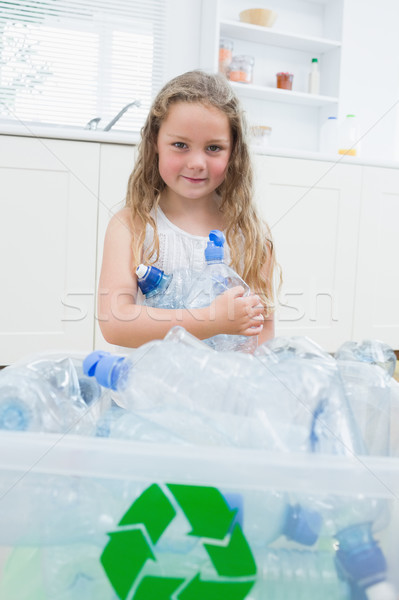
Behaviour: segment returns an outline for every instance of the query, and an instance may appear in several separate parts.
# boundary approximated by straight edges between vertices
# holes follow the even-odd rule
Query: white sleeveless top
[[[156,213],[152,211],[152,215],[156,221],[157,225],[159,240],[159,255],[154,264],[157,268],[161,269],[167,274],[171,273],[175,270],[182,268],[187,268],[191,270],[199,271],[203,269],[205,265],[205,258],[204,253],[209,237],[194,235],[183,230],[171,222],[166,216],[160,207],[158,206]],[[151,226],[147,224],[146,229],[143,250],[147,250],[151,246],[153,238],[153,230]],[[135,302],[141,306],[144,302],[144,296],[139,288]],[[226,243],[225,248],[224,260],[228,265],[230,262],[230,250]],[[124,353],[131,351],[131,348],[125,348],[120,346],[116,346],[117,351]]]
[[[168,219],[159,206],[155,215],[153,212],[157,225],[159,240],[159,255],[154,265],[168,274],[177,269],[186,268],[197,271],[202,270],[205,265],[205,260],[204,253],[209,237],[194,235],[185,231],[174,224]],[[147,224],[144,245],[144,251],[149,248],[153,239],[153,230],[151,226]],[[225,253],[224,260],[228,265],[230,262],[230,251],[227,245],[225,245]]]

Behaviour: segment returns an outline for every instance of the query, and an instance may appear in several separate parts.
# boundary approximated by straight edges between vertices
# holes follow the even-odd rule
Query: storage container
[[[293,80],[293,74],[286,72],[280,72],[276,74],[276,87],[280,89],[292,90]]]
[[[219,45],[219,72],[227,76],[228,72],[232,59],[232,55],[234,44],[232,40],[224,38],[220,38]]]
[[[288,540],[279,530],[285,504],[307,500],[339,503],[351,515],[352,507],[365,502],[375,502],[382,509],[375,536],[386,560],[390,584],[399,590],[399,459],[282,454],[272,455],[257,451],[172,445],[161,445],[63,435],[8,433],[0,434],[0,598],[7,600],[97,600],[171,598],[178,600],[216,598],[251,600],[317,598],[350,599],[348,584],[338,576],[334,563],[337,542],[325,533],[305,544]]]
[[[231,81],[242,83],[253,83],[253,75],[254,57],[245,55],[240,55],[238,56],[233,56],[232,61],[229,67],[228,72],[228,76]]]

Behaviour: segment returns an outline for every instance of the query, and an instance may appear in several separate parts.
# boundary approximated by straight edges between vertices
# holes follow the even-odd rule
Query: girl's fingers
[[[243,335],[249,336],[253,336],[258,335],[260,334],[263,328],[263,324],[261,324],[257,326],[254,325],[244,331],[243,330]]]
[[[225,292],[223,292],[230,295],[234,298],[243,296],[245,292],[244,288],[241,286],[236,286],[232,288],[231,288]]]
[[[262,324],[264,320],[264,316],[263,314],[253,315],[253,320],[258,321],[260,321]]]

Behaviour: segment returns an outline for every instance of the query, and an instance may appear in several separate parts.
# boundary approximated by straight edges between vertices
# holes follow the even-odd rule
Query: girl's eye
[[[217,152],[221,150],[221,148],[219,146],[215,145],[212,145],[208,146],[208,148],[213,154],[213,152]]]
[[[186,148],[186,144],[182,142],[176,142],[172,145],[177,148],[182,149]]]

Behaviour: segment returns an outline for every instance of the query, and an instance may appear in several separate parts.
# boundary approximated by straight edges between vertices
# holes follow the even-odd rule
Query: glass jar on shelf
[[[219,45],[219,72],[227,76],[228,72],[232,59],[232,54],[234,46],[233,41],[229,39],[224,38],[220,38]]]
[[[233,56],[232,61],[229,68],[228,75],[230,81],[238,82],[243,83],[253,83],[253,75],[254,57],[247,55],[239,55],[237,56]]]
[[[292,90],[293,77],[293,73],[284,72],[280,72],[276,74],[277,81],[276,83],[276,87],[280,89]]]

